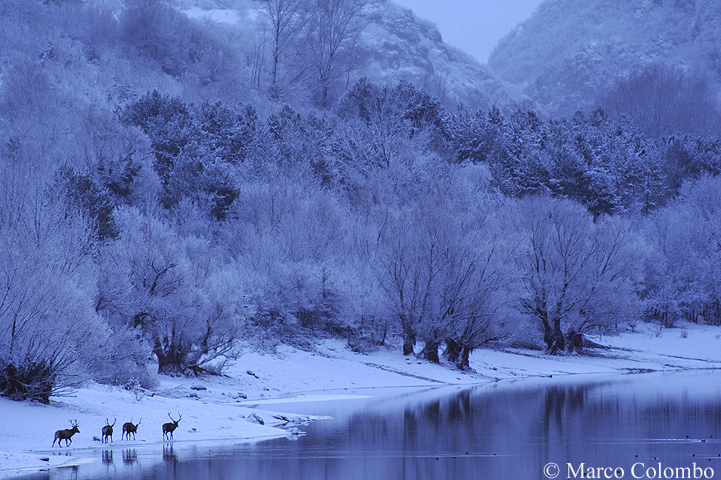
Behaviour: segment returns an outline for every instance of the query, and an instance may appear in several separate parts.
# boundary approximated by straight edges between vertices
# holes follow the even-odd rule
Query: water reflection
[[[101,460],[104,465],[112,465],[113,463],[113,451],[111,450],[103,450],[101,454]]]
[[[162,457],[165,462],[176,464],[178,460],[174,452],[174,448],[172,443],[169,444],[164,442],[163,447],[163,453]]]
[[[122,460],[124,465],[130,466],[138,462],[137,450],[134,448],[127,449],[122,449]]]
[[[101,455],[101,463],[105,466],[105,470],[106,476],[110,477],[116,474],[117,470],[114,464],[113,459],[113,450],[102,450]]]
[[[432,394],[405,399],[402,408],[393,409],[382,401],[353,413],[339,422],[318,422],[310,427],[296,449],[286,449],[286,461],[293,473],[284,478],[379,478],[456,478],[543,478],[543,466],[552,461],[560,465],[617,466],[628,471],[635,462],[664,459],[665,465],[687,467],[700,459],[715,465],[721,476],[721,445],[715,440],[721,415],[719,374],[683,376],[639,376],[610,379],[606,381],[544,380],[507,385],[484,386],[429,398]]]
[[[308,434],[292,440],[280,439],[253,445],[240,445],[203,451],[181,444],[164,444],[161,451],[143,453],[140,460],[136,451],[123,451],[123,464],[134,468],[99,473],[81,466],[80,478],[215,479],[415,479],[543,479],[543,467],[551,461],[559,465],[560,478],[568,478],[568,466],[621,468],[630,479],[632,466],[643,463],[643,469],[662,463],[664,468],[701,466],[714,469],[717,479],[721,476],[721,373],[694,374],[638,375],[599,379],[540,379],[482,385],[472,388],[448,388],[380,395],[361,401],[322,402],[277,405],[277,410],[308,414],[332,415],[334,420],[317,421],[304,428]]]

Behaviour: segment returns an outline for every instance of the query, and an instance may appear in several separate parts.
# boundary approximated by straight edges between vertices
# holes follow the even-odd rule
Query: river
[[[353,399],[263,405],[263,409],[334,417],[302,427],[306,435],[257,443],[217,446],[180,444],[132,449],[98,451],[96,461],[70,469],[57,469],[33,478],[124,479],[299,479],[459,479],[632,478],[721,478],[721,373],[711,372],[649,373],[628,375],[522,379],[484,384],[472,387],[446,387],[430,389],[386,389],[339,392],[358,396]]]

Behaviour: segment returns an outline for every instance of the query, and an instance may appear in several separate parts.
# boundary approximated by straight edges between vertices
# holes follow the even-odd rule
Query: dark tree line
[[[720,172],[719,158],[721,147],[718,138],[687,135],[656,137],[644,134],[627,121],[610,119],[600,108],[587,115],[580,112],[569,118],[543,120],[531,111],[517,111],[506,120],[496,108],[488,112],[462,112],[455,117],[451,127],[451,137],[458,161],[484,162],[490,167],[495,187],[504,195],[520,198],[528,195],[545,194],[560,198],[569,198],[582,204],[595,216],[622,213],[649,213],[663,206],[676,195],[684,181],[708,175],[715,176]]]

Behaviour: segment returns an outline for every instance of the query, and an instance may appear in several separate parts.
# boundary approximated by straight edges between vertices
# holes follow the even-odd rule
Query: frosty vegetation
[[[227,29],[189,19],[170,4],[157,0],[98,2],[8,0],[0,4],[0,374],[0,392],[9,398],[48,401],[51,394],[85,379],[129,387],[150,385],[149,365],[166,374],[217,373],[238,354],[241,342],[269,350],[282,341],[304,347],[320,336],[341,336],[358,352],[400,338],[403,352],[439,362],[443,355],[460,368],[467,368],[471,351],[497,341],[560,353],[581,349],[583,333],[618,329],[644,319],[670,326],[680,319],[721,325],[721,212],[720,145],[718,138],[685,134],[653,135],[620,116],[608,117],[601,109],[550,120],[531,111],[471,110],[446,104],[410,82],[386,84],[352,76],[353,39],[362,29],[360,0],[313,0],[311,10],[292,0],[266,0],[256,3],[266,30]]]

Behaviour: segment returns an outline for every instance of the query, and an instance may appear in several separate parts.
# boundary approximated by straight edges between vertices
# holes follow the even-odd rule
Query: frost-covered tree
[[[391,168],[395,164],[404,161],[406,156],[421,155],[429,151],[440,150],[444,125],[444,110],[437,99],[418,89],[408,82],[402,81],[392,87],[388,86],[382,87],[374,84],[365,79],[360,79],[338,103],[337,114],[345,123],[339,127],[334,140],[334,151],[342,165],[340,170],[347,175],[351,174],[348,170],[354,171],[366,177],[371,176],[374,171]]]
[[[271,85],[275,86],[279,79],[279,68],[286,59],[294,55],[293,49],[297,56],[300,45],[296,44],[309,20],[309,16],[304,7],[305,2],[301,0],[260,0],[262,14],[269,20],[270,24],[269,30],[271,50]]]
[[[439,362],[438,349],[444,340],[457,346],[458,350],[452,359],[467,368],[470,351],[501,335],[494,314],[498,309],[502,276],[500,259],[501,241],[495,229],[489,204],[454,210],[451,203],[445,203],[427,197],[426,204],[410,207],[395,213],[389,211],[380,231],[377,259],[379,283],[386,295],[390,312],[397,320],[403,333],[403,353],[412,354],[417,338],[424,342],[423,357]]]
[[[567,337],[572,337],[570,347],[576,348],[576,341],[570,332],[583,333],[594,328],[604,328],[616,325],[634,317],[635,291],[638,278],[635,267],[638,263],[629,247],[629,233],[616,219],[594,223],[589,214],[578,205],[566,200],[556,200],[545,197],[530,197],[519,204],[520,225],[527,244],[519,259],[524,288],[521,298],[521,310],[541,323],[543,339],[549,353],[555,354],[567,350]]]
[[[345,307],[345,278],[353,276],[351,272],[345,272],[345,265],[351,263],[355,255],[350,249],[344,209],[333,193],[319,189],[315,181],[297,183],[297,179],[280,176],[273,183],[250,182],[242,186],[237,204],[231,214],[234,220],[223,225],[219,232],[230,255],[242,269],[243,277],[248,284],[251,334],[265,343],[277,342],[281,339],[313,331],[331,331],[340,333],[343,329],[340,313]]]
[[[705,177],[697,181],[687,182],[682,188],[678,198],[648,219],[647,226],[648,240],[652,246],[653,256],[647,264],[644,297],[646,301],[648,318],[660,321],[664,326],[672,326],[677,320],[702,321],[712,324],[721,324],[721,297],[718,285],[718,279],[721,272],[721,256],[718,249],[721,244],[721,207],[719,203],[721,184],[717,178]]]
[[[584,205],[595,217],[618,213],[639,212],[646,214],[661,207],[676,195],[684,180],[706,174],[716,175],[719,171],[718,158],[719,145],[716,139],[685,136],[665,138],[648,137],[625,118],[611,118],[600,108],[587,115],[579,112],[570,117],[545,121],[533,112],[518,111],[505,120],[498,110],[492,109],[486,114],[479,112],[473,115],[463,111],[454,116],[447,129],[457,159],[485,163],[491,171],[493,186],[506,196],[521,198],[528,195],[549,194],[554,197],[571,199]]]
[[[310,16],[308,24],[308,35],[306,41],[309,59],[311,89],[314,93],[317,103],[321,106],[326,107],[330,105],[333,85],[352,65],[352,51],[358,35],[364,26],[362,19],[361,12],[367,0],[312,0],[307,6]]]
[[[323,186],[329,186],[336,180],[337,174],[329,156],[329,138],[334,130],[335,119],[325,113],[305,115],[285,104],[281,109],[269,115],[262,126],[258,130],[255,153],[249,166],[253,177],[271,181],[279,175],[305,182],[315,177]]]
[[[501,259],[503,248],[489,218],[482,217],[476,221],[470,222],[454,233],[458,236],[449,247],[449,261],[446,265],[438,284],[436,311],[430,318],[430,335],[426,336],[425,351],[427,358],[437,360],[438,341],[445,341],[447,358],[462,368],[469,368],[469,356],[472,351],[492,341],[501,339],[504,333],[503,319],[498,317],[506,292],[502,288],[509,272],[503,266]],[[436,332],[444,332],[442,337],[437,336]]]
[[[34,159],[22,155],[22,149],[3,150],[0,160],[0,394],[17,400],[26,399],[48,402],[50,395],[75,382],[73,377],[92,358],[96,349],[105,339],[104,329],[92,306],[94,270],[89,256],[92,251],[92,232],[85,220],[67,215],[65,199],[52,189],[52,179],[31,163]]]
[[[609,114],[615,117],[625,116],[644,132],[652,136],[662,136],[684,134],[693,134],[700,135],[715,134],[721,126],[721,115],[719,111],[715,94],[705,77],[692,75],[684,72],[679,68],[674,69],[660,65],[652,65],[620,80],[597,101]]]
[[[120,233],[118,239],[106,246],[102,253],[105,258],[113,260],[105,265],[113,271],[113,275],[104,277],[106,281],[99,286],[99,310],[115,317],[129,328],[138,328],[147,339],[158,362],[158,373],[180,374],[189,372],[200,373],[212,362],[236,357],[237,353],[234,342],[238,326],[242,319],[242,305],[243,291],[233,275],[216,264],[212,250],[204,239],[193,237],[181,237],[167,225],[157,219],[145,216],[130,208],[122,208],[116,215]]]
[[[197,107],[187,105],[178,98],[164,95],[155,90],[127,107],[121,117],[128,124],[139,126],[149,137],[156,157],[155,168],[163,182],[164,192],[162,203],[169,209],[185,198],[210,203],[209,212],[216,220],[223,220],[237,193],[233,178],[238,168],[250,155],[254,146],[258,119],[255,110],[251,106],[228,107],[219,102],[213,103],[206,102]]]
[[[430,313],[434,283],[441,270],[443,260],[440,256],[445,245],[437,243],[438,238],[443,232],[434,231],[434,225],[431,221],[429,225],[417,224],[427,219],[410,210],[394,214],[383,227],[378,257],[379,283],[386,293],[389,303],[389,309],[400,325],[403,337],[403,355],[413,354],[417,339],[419,327]],[[427,227],[428,231],[422,231],[423,226]]]

